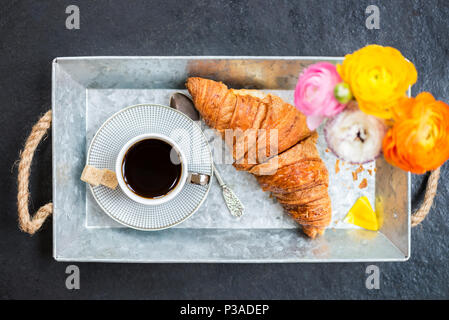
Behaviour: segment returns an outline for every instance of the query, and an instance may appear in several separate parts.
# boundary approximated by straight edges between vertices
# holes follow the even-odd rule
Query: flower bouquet
[[[445,103],[437,100],[428,92],[419,93],[415,98],[406,96],[406,92],[417,80],[417,71],[413,64],[404,57],[397,49],[375,45],[369,45],[351,54],[346,55],[342,64],[336,66],[325,62],[311,65],[300,75],[295,92],[295,106],[307,116],[307,124],[312,131],[325,121],[324,128],[327,143],[330,150],[339,158],[350,163],[361,164],[372,161],[382,154],[389,163],[409,172],[420,174],[436,169],[449,159],[449,106]]]

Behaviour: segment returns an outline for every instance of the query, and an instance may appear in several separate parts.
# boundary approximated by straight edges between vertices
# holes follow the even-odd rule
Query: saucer
[[[212,179],[213,171],[212,157],[207,140],[199,126],[184,114],[167,106],[152,104],[142,104],[125,108],[112,116],[102,125],[93,138],[87,154],[87,164],[99,168],[106,168],[114,171],[116,159],[122,147],[132,138],[147,133],[155,133],[169,136],[176,142],[187,158],[188,171],[209,175]],[[186,183],[176,197],[165,203],[157,205],[145,205],[132,200],[118,187],[114,190],[101,185],[97,186],[89,185],[94,198],[103,211],[113,219],[128,227],[140,230],[151,231],[164,229],[175,226],[193,215],[205,200],[210,189],[211,183],[205,186]]]

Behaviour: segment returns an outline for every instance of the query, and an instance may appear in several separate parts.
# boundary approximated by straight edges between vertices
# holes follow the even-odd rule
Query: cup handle
[[[193,173],[189,173],[188,180],[191,183],[203,186],[209,184],[210,180],[210,176],[205,174]]]

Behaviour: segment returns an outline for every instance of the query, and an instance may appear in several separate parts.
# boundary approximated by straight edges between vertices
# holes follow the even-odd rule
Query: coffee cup
[[[210,181],[210,175],[201,174],[188,171],[188,164],[186,156],[178,144],[169,137],[165,135],[154,133],[147,133],[135,137],[130,140],[122,147],[116,159],[115,170],[119,186],[126,195],[131,199],[139,203],[147,205],[159,205],[167,202],[176,197],[182,189],[185,183],[190,183],[202,185],[207,185]]]

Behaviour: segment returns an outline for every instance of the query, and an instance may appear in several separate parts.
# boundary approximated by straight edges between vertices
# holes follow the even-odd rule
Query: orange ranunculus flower
[[[392,111],[395,122],[393,126],[386,134],[383,141],[383,151],[385,159],[390,163],[404,170],[419,174],[425,173],[427,171],[436,169],[449,159],[449,106],[441,101],[436,101],[430,93],[424,92],[413,98],[402,98]]]
[[[354,96],[359,104],[360,109],[366,113],[382,118],[387,119],[392,118],[391,109],[405,94],[409,87],[417,81],[417,72],[413,64],[405,58],[402,55],[397,49],[375,45],[369,45],[351,54],[346,55],[342,65],[337,65],[337,70],[344,82],[348,83]]]

